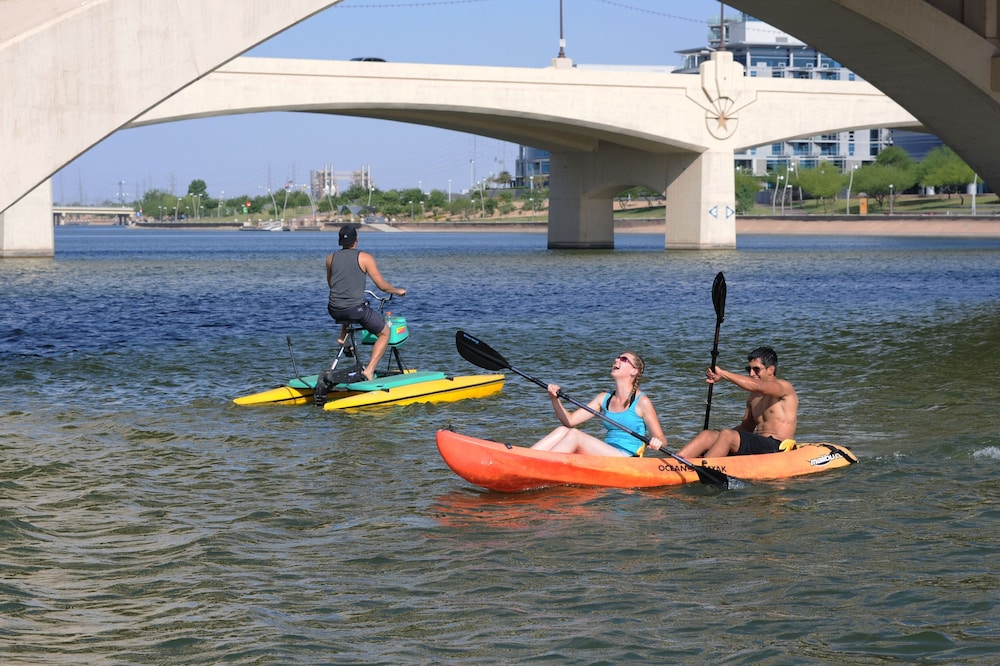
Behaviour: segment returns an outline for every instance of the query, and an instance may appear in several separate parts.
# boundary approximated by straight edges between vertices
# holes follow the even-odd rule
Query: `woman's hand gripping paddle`
[[[716,315],[716,324],[714,342],[713,348],[711,354],[711,368],[714,373],[719,355],[719,342],[720,330],[724,317],[727,291],[727,287],[723,272],[719,272],[714,280],[712,288],[712,299]],[[714,383],[709,383],[706,410],[703,430],[708,430],[712,398]]]
[[[484,342],[462,331],[456,331],[456,343],[458,351],[463,358],[477,366],[490,371],[509,370],[544,388],[548,386],[545,382],[531,376],[510,365],[504,357]],[[695,471],[703,484],[722,485],[728,487],[732,485],[746,485],[741,481],[719,471],[706,467],[700,467],[662,448],[662,452]],[[602,419],[606,422],[626,432],[647,444],[651,439],[620,424],[607,416],[572,398],[560,390],[557,396]]]

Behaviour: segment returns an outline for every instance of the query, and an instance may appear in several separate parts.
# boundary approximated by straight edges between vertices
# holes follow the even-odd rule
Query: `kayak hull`
[[[505,492],[515,492],[561,485],[569,485],[624,488],[644,488],[680,485],[699,481],[698,473],[671,457],[619,457],[545,452],[472,437],[448,430],[438,430],[436,437],[438,450],[448,466],[466,481],[490,490]],[[798,444],[795,449],[785,452],[706,459],[695,458],[688,461],[698,466],[705,465],[737,479],[753,482],[775,480],[817,473],[848,466],[858,459],[845,447],[827,443]]]
[[[465,399],[486,397],[502,391],[505,374],[456,376],[450,377],[442,374],[440,378],[384,388],[352,393],[343,397],[331,397],[338,394],[328,394],[328,400],[324,405],[324,410],[329,411],[370,407],[382,405],[394,405],[399,406],[417,403],[432,403],[460,401]],[[349,385],[349,389],[356,387],[361,383]]]

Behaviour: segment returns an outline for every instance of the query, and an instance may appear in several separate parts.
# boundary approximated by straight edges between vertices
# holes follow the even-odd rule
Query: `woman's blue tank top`
[[[637,413],[637,406],[640,398],[644,395],[642,391],[637,391],[634,399],[629,407],[624,412],[609,412],[608,407],[613,391],[608,393],[603,406],[603,410],[608,417],[626,427],[642,435],[646,435],[646,429],[644,421]],[[604,442],[632,456],[637,455],[640,448],[644,446],[644,442],[625,431],[604,421],[607,434]]]

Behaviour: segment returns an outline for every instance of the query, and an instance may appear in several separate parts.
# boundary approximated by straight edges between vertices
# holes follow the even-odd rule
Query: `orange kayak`
[[[450,430],[439,430],[436,435],[437,447],[443,459],[454,472],[467,481],[490,490],[512,492],[562,485],[632,488],[659,487],[698,482],[697,472],[670,457],[620,457],[544,452],[464,435]],[[858,460],[846,447],[827,443],[798,444],[793,450],[776,453],[689,460],[696,466],[706,465],[734,478],[751,482],[774,480],[822,472],[848,466]]]

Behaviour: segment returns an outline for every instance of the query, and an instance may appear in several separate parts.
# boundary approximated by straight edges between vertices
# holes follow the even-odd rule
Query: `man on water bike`
[[[366,379],[373,379],[378,363],[388,347],[390,332],[380,314],[365,301],[366,278],[370,277],[375,286],[384,292],[400,296],[407,294],[405,289],[395,287],[383,278],[372,255],[357,249],[357,229],[352,223],[341,226],[339,233],[339,244],[342,249],[326,257],[326,273],[329,290],[328,312],[333,319],[342,325],[337,344],[343,344],[350,324],[357,323],[377,337],[372,349],[370,361],[362,373]]]
[[[729,372],[717,366],[706,370],[707,381],[712,384],[724,378],[749,392],[743,421],[736,428],[718,431],[704,430],[678,452],[679,456],[687,458],[706,457],[722,457],[735,454],[739,455],[776,452],[783,449],[782,444],[788,442],[793,444],[797,423],[798,397],[792,384],[786,380],[776,377],[778,358],[776,353],[771,347],[759,347],[748,353],[747,375]]]

